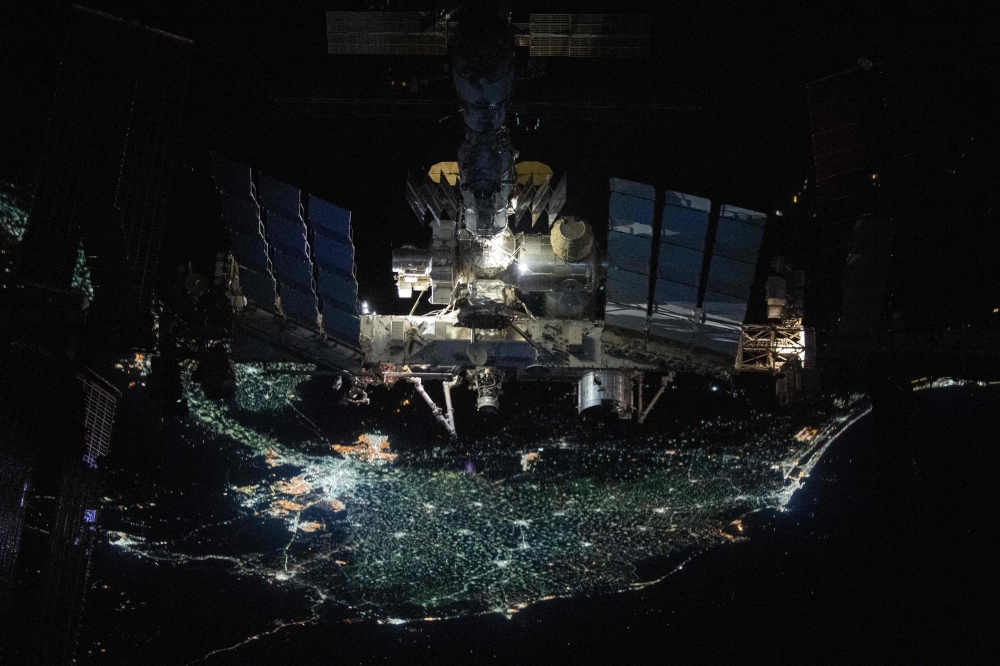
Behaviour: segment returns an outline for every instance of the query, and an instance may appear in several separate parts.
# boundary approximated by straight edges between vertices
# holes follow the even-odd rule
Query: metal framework
[[[108,454],[114,426],[116,404],[120,396],[118,390],[91,371],[77,375],[84,388],[84,397],[85,415],[84,419],[86,450],[83,460],[90,468],[97,468],[98,460]]]
[[[738,372],[764,372],[776,374],[786,362],[795,358],[806,362],[807,339],[806,330],[799,325],[783,324],[746,324],[742,326],[735,367]]]

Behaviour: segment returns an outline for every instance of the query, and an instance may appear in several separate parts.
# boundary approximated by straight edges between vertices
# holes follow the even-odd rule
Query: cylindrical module
[[[583,291],[592,291],[596,268],[592,253],[575,262],[568,262],[562,259],[555,253],[549,236],[531,235],[524,236],[517,257],[517,288],[525,292],[539,292],[556,290]]]
[[[570,216],[557,220],[553,226],[551,236],[551,245],[554,253],[562,260],[570,263],[579,261],[589,255],[592,249],[594,240],[592,229],[588,223]]]
[[[590,371],[579,380],[578,389],[578,413],[594,408],[601,407],[609,408],[621,418],[628,418],[631,408],[633,387],[631,379],[627,373],[614,370]]]
[[[588,314],[593,304],[593,297],[591,293],[580,290],[558,290],[543,292],[544,312],[546,317],[557,319],[584,319]]]

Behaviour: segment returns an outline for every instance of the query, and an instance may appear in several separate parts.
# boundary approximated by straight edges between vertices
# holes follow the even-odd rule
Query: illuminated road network
[[[871,409],[860,397],[820,422],[804,424],[747,409],[737,417],[690,423],[677,432],[644,436],[647,440],[579,444],[568,437],[534,442],[528,448],[497,441],[475,442],[477,471],[462,467],[466,452],[444,446],[418,452],[399,450],[384,435],[363,429],[338,442],[315,429],[297,405],[296,386],[305,377],[265,374],[258,366],[238,366],[239,388],[235,399],[224,402],[207,401],[196,384],[185,383],[191,409],[184,430],[210,437],[240,469],[239,479],[217,487],[216,511],[178,529],[176,519],[164,513],[170,503],[137,489],[106,498],[105,514],[129,515],[107,539],[124,554],[184,568],[209,559],[231,563],[233,575],[258,577],[309,599],[316,618],[334,607],[346,616],[392,623],[492,612],[510,614],[546,598],[634,589],[658,581],[700,550],[743,536],[740,515],[763,508],[783,508],[835,436]],[[273,422],[305,422],[299,432],[315,434],[296,441],[264,432],[264,417]],[[237,530],[242,537],[237,547],[230,538]]]

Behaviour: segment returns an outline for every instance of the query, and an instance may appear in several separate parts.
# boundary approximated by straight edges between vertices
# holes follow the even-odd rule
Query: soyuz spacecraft
[[[555,181],[549,167],[537,162],[518,162],[506,129],[506,106],[516,80],[508,14],[493,8],[460,13],[452,51],[453,84],[461,105],[466,134],[455,161],[436,164],[423,178],[407,182],[406,198],[418,219],[433,230],[429,248],[406,246],[393,250],[392,267],[400,298],[424,297],[439,309],[421,316],[372,314],[358,300],[350,212],[244,166],[217,159],[214,168],[231,245],[226,280],[236,315],[231,354],[236,361],[295,361],[342,373],[348,380],[344,400],[364,405],[370,387],[412,382],[451,436],[456,435],[450,390],[463,382],[476,391],[479,412],[497,413],[506,381],[565,382],[576,394],[579,412],[600,408],[642,422],[677,371],[723,378],[735,371],[793,372],[811,361],[812,336],[801,324],[801,275],[789,271],[768,281],[769,324],[748,326],[744,321],[766,221],[763,213],[618,178],[610,179],[608,237],[596,238],[589,222],[561,213],[566,201],[566,177]],[[659,391],[647,402],[642,391],[646,372],[660,375]],[[428,394],[428,382],[443,384],[444,410]],[[530,217],[532,232],[514,233],[516,224]]]

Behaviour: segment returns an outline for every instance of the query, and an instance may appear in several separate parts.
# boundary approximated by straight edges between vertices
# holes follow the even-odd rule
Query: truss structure
[[[810,367],[812,363],[812,351],[811,347],[812,329],[805,329],[798,323],[783,322],[772,324],[746,324],[742,326],[739,346],[736,359],[735,370],[741,372],[765,372],[773,374],[780,372],[783,365],[796,358],[804,367]]]

